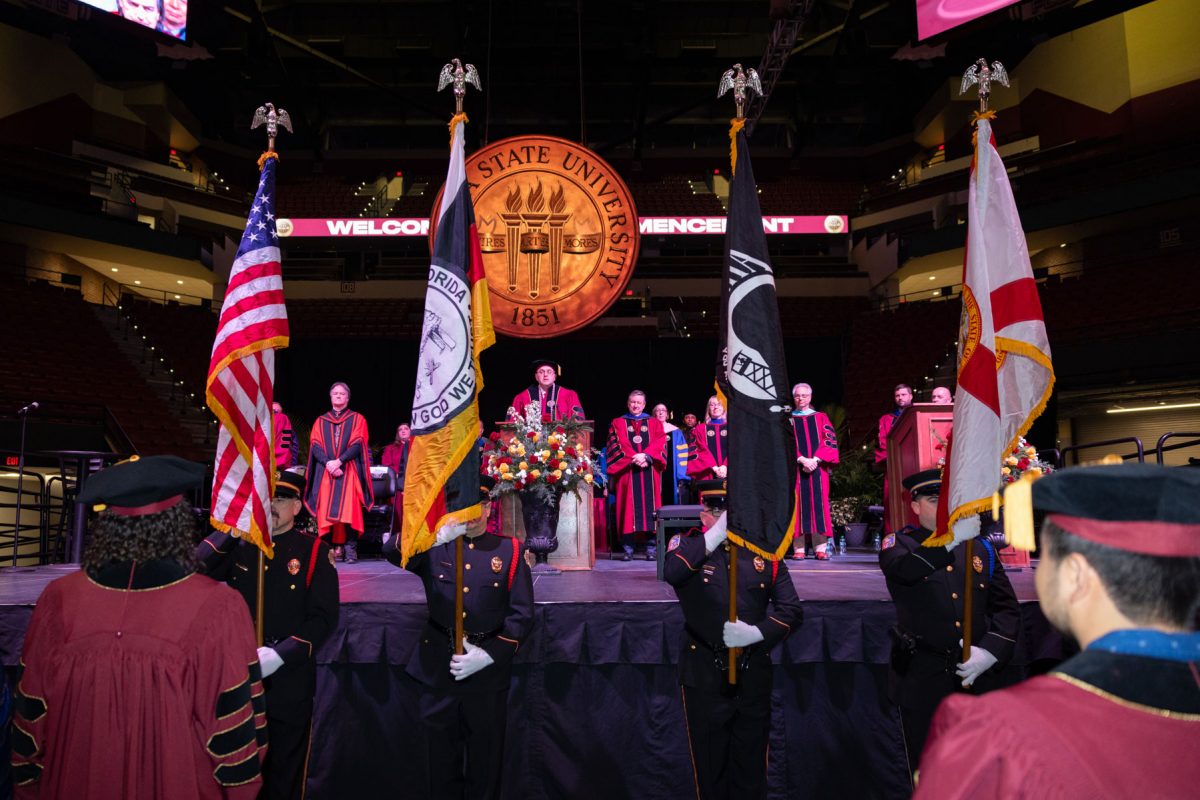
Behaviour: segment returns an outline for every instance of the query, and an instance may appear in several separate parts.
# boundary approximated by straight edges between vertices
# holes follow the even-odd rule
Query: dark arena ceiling
[[[757,121],[752,142],[759,153],[800,158],[875,146],[912,136],[912,119],[933,91],[980,55],[1014,66],[1038,42],[1140,4],[1139,0],[1029,0],[921,43],[917,41],[913,0],[563,0],[547,2],[508,0],[191,0],[187,47],[113,28],[111,37],[35,8],[11,2],[0,5],[0,20],[65,38],[104,80],[117,83],[163,81],[198,123],[203,144],[251,149],[261,146],[248,129],[253,109],[268,99],[289,110],[297,128],[285,147],[310,152],[313,158],[382,158],[397,154],[444,153],[451,97],[434,93],[439,68],[454,55],[478,66],[485,91],[467,98],[474,144],[535,131],[585,142],[608,158],[639,160],[713,152],[724,145],[732,102],[715,94],[719,75],[734,62],[761,68],[772,35],[796,36],[766,61],[782,70]]]

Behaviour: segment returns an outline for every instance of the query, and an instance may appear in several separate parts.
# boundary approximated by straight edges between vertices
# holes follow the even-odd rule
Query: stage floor
[[[627,562],[597,560],[594,570],[535,576],[534,593],[537,604],[576,603],[675,603],[676,599],[671,586],[656,579],[654,563],[642,560]],[[811,560],[786,562],[800,598],[806,601],[891,601],[874,552],[852,552],[825,562]],[[375,603],[424,605],[425,600],[422,585],[416,576],[395,568],[385,561],[371,559],[352,564],[338,563],[338,570],[342,604]],[[33,606],[49,581],[78,569],[73,565],[51,565],[18,572],[6,571],[0,574],[0,606]],[[1007,573],[1021,602],[1036,601],[1032,569]]]

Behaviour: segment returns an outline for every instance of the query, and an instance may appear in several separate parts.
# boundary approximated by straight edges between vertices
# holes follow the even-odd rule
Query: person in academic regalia
[[[1050,623],[1076,640],[1083,651],[1049,673],[979,698],[949,697],[937,712],[921,762],[916,798],[1193,798],[1200,786],[1200,631],[1200,471],[1131,463],[1062,469],[1033,483],[1032,507],[1045,512],[1035,579],[1040,605]],[[1032,526],[1031,511],[1006,503],[1005,515],[1020,514]]]
[[[348,409],[350,390],[346,383],[336,382],[330,388],[331,409],[317,419],[312,428],[306,474],[309,480],[304,506],[314,518],[320,536],[330,535],[336,553],[350,564],[357,561],[356,541],[364,528],[364,508],[373,504],[374,495],[370,474],[369,436],[365,417]]]
[[[887,448],[887,438],[895,422],[904,410],[913,403],[913,393],[911,387],[906,384],[898,384],[894,389],[894,396],[895,408],[890,412],[880,417],[878,424],[877,446],[874,452],[874,458],[877,470],[882,471],[884,476],[883,486],[884,526],[885,532],[890,532],[891,528],[890,517],[890,488],[886,470]]]
[[[395,440],[383,448],[380,458],[380,464],[391,468],[396,472],[398,481],[396,494],[391,498],[390,503],[393,508],[393,522],[392,533],[398,532],[401,527],[403,512],[403,496],[405,475],[408,458],[411,447],[411,426],[407,423],[401,423],[397,428]]]
[[[83,800],[254,799],[261,789],[261,760],[267,744],[261,680],[253,627],[243,599],[223,584],[195,572],[195,516],[184,496],[202,483],[206,467],[172,456],[134,457],[91,476],[77,500],[102,510],[94,522],[81,570],[50,582],[38,600],[25,635],[12,731],[12,773],[18,800],[38,798],[79,798]]]
[[[646,555],[648,560],[656,559],[656,550],[654,542],[655,512],[660,506],[660,481],[666,465],[667,437],[661,421],[644,413],[646,398],[642,390],[633,390],[627,398],[627,414],[613,420],[610,425],[606,451],[606,467],[610,485],[616,496],[616,510],[624,561],[629,561],[634,551],[635,537],[639,532],[647,535]]]
[[[455,656],[452,644],[455,608],[455,545],[452,539],[410,558],[406,569],[423,580],[429,615],[407,667],[407,673],[419,683],[418,711],[426,734],[429,784],[422,796],[436,800],[488,800],[501,796],[508,695],[514,654],[532,629],[534,607],[533,584],[523,545],[517,539],[486,532],[491,503],[489,491],[495,481],[481,475],[482,516],[466,525],[463,549],[463,593],[465,654]],[[384,556],[399,568],[400,557],[394,537],[384,548]]]
[[[289,417],[283,410],[282,405],[276,401],[273,405],[273,442],[277,470],[286,470],[295,465],[298,461],[299,444]]]
[[[667,466],[663,473],[662,490],[660,494],[661,503],[665,505],[687,503],[690,480],[687,475],[687,459],[689,447],[684,431],[670,422],[670,412],[666,405],[660,403],[653,408],[652,415],[662,423],[668,438],[667,445]]]
[[[263,770],[262,800],[298,799],[304,796],[316,680],[315,652],[335,629],[339,613],[339,584],[329,545],[314,535],[296,528],[297,517],[303,512],[302,501],[306,484],[305,475],[287,470],[278,476],[271,506],[273,557],[267,562],[264,577],[264,646],[257,648],[266,692],[267,731],[270,744]],[[241,594],[253,618],[257,607],[259,548],[249,542],[219,531],[208,536],[195,551],[206,575],[229,584]]]
[[[811,407],[812,389],[808,383],[797,383],[792,390],[794,405],[792,420],[798,469],[795,488],[796,502],[794,537],[794,559],[805,559],[806,537],[811,537],[817,560],[828,560],[827,543],[833,532],[829,503],[830,467],[840,461],[836,431],[826,414]]]
[[[670,538],[663,576],[674,587],[684,618],[679,672],[698,800],[765,800],[767,753],[771,725],[772,649],[800,624],[803,612],[785,561],[768,562],[744,549],[737,558],[737,622],[729,622],[729,559],[725,513],[725,481],[715,480],[696,483],[702,507],[700,527]],[[728,660],[730,648],[738,648],[737,685],[728,684]]]
[[[878,559],[897,612],[898,625],[893,631],[889,697],[899,708],[910,771],[915,770],[934,711],[945,696],[968,689],[981,693],[998,687],[999,672],[1013,656],[1020,623],[1020,612],[1015,593],[993,546],[984,536],[976,540],[971,564],[966,563],[965,548],[923,547],[936,526],[941,480],[939,469],[930,469],[910,475],[903,481],[921,525],[885,535]],[[972,639],[969,660],[961,663],[965,580],[969,576],[972,582]]]
[[[524,415],[526,406],[532,403],[539,405],[543,416],[549,415],[553,420],[584,419],[584,413],[579,397],[574,391],[556,384],[561,372],[561,366],[556,362],[546,359],[537,359],[531,365],[534,371],[535,383],[516,395],[511,406],[518,415]]]
[[[709,398],[705,421],[696,425],[692,432],[688,456],[687,474],[694,481],[726,478],[728,432],[724,407],[717,395]]]

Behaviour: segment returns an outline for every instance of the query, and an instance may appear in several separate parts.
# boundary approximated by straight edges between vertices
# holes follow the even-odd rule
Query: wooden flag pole
[[[265,596],[265,575],[266,561],[265,552],[259,547],[258,554],[258,566],[255,623],[255,630],[258,647],[264,646],[264,618]]]
[[[962,659],[964,663],[969,659],[972,639],[973,602],[972,579],[971,575],[973,560],[973,549],[974,539],[968,539],[965,544],[963,578],[963,607],[962,636]]]
[[[739,547],[731,542],[728,542],[729,556],[728,562],[729,568],[729,622],[737,622],[737,564]],[[737,685],[737,663],[739,648],[728,648],[728,681],[730,685]]]
[[[463,640],[464,636],[464,626],[463,621],[464,613],[463,606],[464,595],[463,536],[459,535],[455,540],[455,612],[454,635],[454,653],[461,656],[464,652]]]

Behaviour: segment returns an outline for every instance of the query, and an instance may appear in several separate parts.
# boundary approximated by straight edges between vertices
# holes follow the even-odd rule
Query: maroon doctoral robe
[[[938,708],[920,764],[916,800],[999,798],[1060,799],[1091,798],[1194,798],[1200,791],[1200,716],[1195,699],[1200,688],[1196,662],[1175,662],[1154,658],[1112,656],[1087,650],[1061,665],[1055,672],[982,696],[952,695]]]
[[[661,475],[666,466],[666,450],[667,436],[661,421],[645,414],[633,415],[627,414],[613,420],[610,426],[607,448],[607,473],[615,488],[617,521],[621,535],[649,531],[655,528],[654,512],[658,509],[661,487]],[[633,455],[644,452],[650,460],[649,467],[639,468],[633,464]]]
[[[727,465],[728,432],[726,420],[722,419],[697,424],[693,430],[689,445],[687,475],[695,481],[715,478],[713,467]]]
[[[25,635],[22,657],[24,671],[17,689],[12,740],[15,797],[111,800],[253,800],[261,790],[260,766],[267,742],[265,708],[253,627],[243,598],[231,588],[167,561],[152,561],[136,565],[115,565],[94,576],[82,570],[50,582],[39,598]]]
[[[583,419],[584,413],[577,393],[555,383],[543,397],[539,386],[535,384],[515,396],[511,406],[520,415],[524,415],[526,406],[532,403],[540,403],[543,417],[548,414],[555,420],[566,420],[572,417]]]
[[[812,414],[804,415],[793,413],[792,418],[797,456],[820,458],[821,463],[813,472],[806,472],[798,465],[795,490],[796,494],[796,507],[794,535],[814,534],[829,537],[833,531],[830,517],[829,494],[830,465],[840,462],[835,429],[826,414],[815,410]]]
[[[880,417],[878,427],[878,437],[875,452],[875,463],[880,464],[886,462],[887,456],[887,438],[902,409],[897,409]],[[885,467],[883,473],[883,498],[884,514],[883,521],[885,532],[891,532],[890,520],[890,500],[889,481]]]
[[[345,527],[361,533],[364,529],[364,508],[373,504],[373,487],[370,474],[369,436],[366,422],[362,415],[347,409],[340,414],[330,411],[318,418],[312,427],[307,473],[309,484],[303,504],[316,521],[319,534],[323,536],[333,529],[333,544],[340,545],[346,541]],[[343,475],[336,477],[327,472],[324,464],[335,458],[342,462]]]

